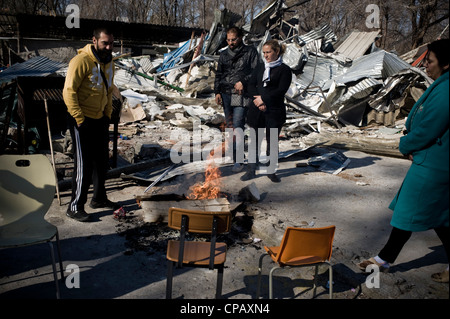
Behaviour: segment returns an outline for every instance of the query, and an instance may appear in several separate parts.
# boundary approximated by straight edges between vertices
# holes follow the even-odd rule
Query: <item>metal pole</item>
[[[177,164],[173,164],[165,171],[150,185],[145,189],[144,193],[145,193],[161,180],[163,178],[175,167],[177,166]]]
[[[48,132],[50,147],[51,156],[53,167],[54,172],[56,181],[56,187],[57,197],[60,205],[61,205],[61,201],[59,191],[58,180],[56,170],[54,157],[53,150],[52,140],[50,127],[49,114],[48,112],[47,99],[45,95],[44,99],[44,103],[45,107],[47,124]]]

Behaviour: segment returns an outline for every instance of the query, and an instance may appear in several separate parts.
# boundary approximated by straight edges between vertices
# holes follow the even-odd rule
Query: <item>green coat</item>
[[[449,226],[449,72],[446,72],[435,81],[424,93],[412,108],[405,125],[408,133],[400,139],[399,149],[402,154],[406,155],[411,154],[414,158],[400,189],[389,207],[393,212],[391,225],[402,230],[413,231],[422,231],[443,226]]]

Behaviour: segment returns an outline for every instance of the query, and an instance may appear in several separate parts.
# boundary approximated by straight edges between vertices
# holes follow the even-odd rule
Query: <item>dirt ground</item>
[[[348,150],[343,152],[350,160],[349,165],[337,175],[322,172],[311,166],[297,167],[297,163],[333,149],[316,147],[280,161],[278,172],[282,182],[274,184],[265,175],[244,183],[238,178],[245,172],[233,173],[230,166],[221,167],[224,193],[236,194],[247,184],[254,182],[261,196],[257,203],[244,202],[233,211],[233,228],[229,235],[220,238],[229,244],[224,276],[223,299],[246,300],[255,299],[259,257],[264,252],[263,245],[278,245],[287,226],[310,227],[337,225],[332,257],[333,271],[333,299],[449,299],[449,284],[434,283],[430,278],[432,273],[443,270],[448,263],[441,244],[433,231],[414,233],[388,274],[379,274],[379,287],[369,287],[367,276],[357,269],[356,263],[365,258],[375,255],[386,241],[390,230],[389,222],[391,213],[387,208],[409,167],[407,160],[372,155]],[[127,218],[120,220],[114,219],[111,210],[85,208],[95,219],[90,223],[82,223],[69,219],[65,214],[70,198],[70,189],[61,190],[61,206],[56,197],[46,218],[59,229],[64,267],[73,263],[79,270],[79,288],[68,288],[67,282],[60,282],[61,299],[165,299],[167,269],[165,255],[167,240],[177,236],[176,232],[167,228],[165,223],[147,223],[142,220],[145,214],[134,198],[143,194],[147,184],[121,178],[107,180],[107,192],[111,200],[120,202],[127,212]],[[0,250],[0,299],[40,298],[49,299],[55,298],[55,286],[53,281],[48,246],[44,244],[35,246]],[[183,268],[174,270],[173,298],[179,300],[201,300],[214,299],[216,272],[204,269]],[[278,271],[274,278],[274,299],[311,299],[313,295],[312,285],[314,277],[313,267]],[[328,299],[329,288],[327,267],[320,267],[316,299]],[[190,181],[202,178],[203,173],[194,173],[188,176],[179,176],[159,184],[160,188],[176,185],[185,188]],[[261,298],[268,298],[268,273],[273,263],[266,257],[263,268]]]

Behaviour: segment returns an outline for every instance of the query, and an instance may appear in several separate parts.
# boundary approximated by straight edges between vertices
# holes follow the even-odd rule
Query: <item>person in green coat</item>
[[[401,137],[399,145],[399,151],[413,162],[398,192],[389,207],[393,212],[391,223],[393,228],[387,243],[378,255],[362,262],[357,266],[364,271],[371,263],[379,266],[382,271],[388,271],[390,263],[394,262],[413,232],[423,231],[434,229],[442,242],[448,258],[449,254],[449,71],[449,39],[435,41],[428,45],[428,52],[425,65],[427,73],[434,81],[415,104],[412,109],[405,124],[405,136]],[[449,282],[449,270],[448,265],[446,270],[432,275],[432,279],[439,282]]]

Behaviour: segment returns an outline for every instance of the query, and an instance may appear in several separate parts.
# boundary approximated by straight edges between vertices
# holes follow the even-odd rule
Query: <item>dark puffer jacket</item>
[[[236,83],[240,81],[244,86],[244,91],[246,91],[249,79],[253,70],[258,65],[259,61],[257,50],[252,46],[243,45],[235,50],[238,50],[234,57],[229,54],[229,48],[225,49],[220,55],[215,79],[214,90],[215,94],[224,93],[230,94]]]

